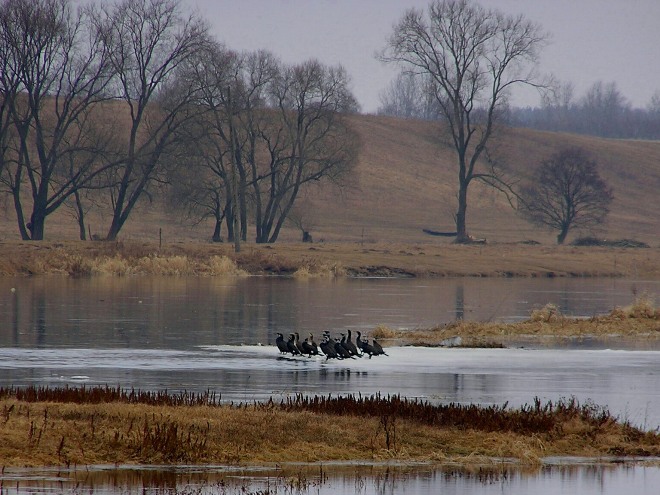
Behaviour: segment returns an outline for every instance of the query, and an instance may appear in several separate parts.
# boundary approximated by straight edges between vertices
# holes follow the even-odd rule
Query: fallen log
[[[428,229],[422,229],[424,233],[434,236],[450,237],[454,237],[457,236],[457,232],[441,232]]]

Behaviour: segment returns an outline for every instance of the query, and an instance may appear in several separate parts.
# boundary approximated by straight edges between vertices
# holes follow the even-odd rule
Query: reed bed
[[[589,318],[572,318],[562,314],[559,308],[551,303],[532,311],[529,320],[514,323],[492,322],[480,322],[460,320],[429,328],[395,329],[382,325],[376,326],[370,335],[387,344],[437,346],[461,337],[461,347],[501,347],[513,342],[529,341],[552,344],[557,342],[585,338],[603,339],[608,341],[631,340],[641,343],[660,339],[660,309],[656,306],[652,297],[644,294],[636,298],[631,304],[621,308],[615,308],[607,314],[594,316]]]
[[[242,464],[344,460],[452,461],[466,465],[494,458],[514,458],[525,464],[536,464],[544,455],[617,455],[656,456],[660,454],[660,436],[616,420],[606,409],[590,404],[580,404],[574,399],[544,403],[537,399],[530,405],[516,409],[455,404],[437,405],[395,396],[296,396],[280,401],[223,404],[219,396],[211,392],[189,393],[146,392],[105,386],[72,388],[12,387],[0,389],[0,457],[4,465],[60,465],[110,463],[205,463]]]
[[[63,387],[32,386],[26,387],[0,387],[0,399],[11,398],[24,402],[56,402],[80,404],[95,404],[110,403],[141,404],[153,406],[171,406],[178,407],[185,406],[189,407],[198,406],[219,406],[221,402],[221,395],[209,390],[203,393],[187,392],[170,393],[166,391],[147,391],[106,386],[101,387],[71,387],[67,386]]]
[[[487,406],[451,403],[446,405],[433,405],[427,402],[406,399],[399,396],[384,396],[378,395],[366,397],[349,395],[334,397],[298,395],[281,403],[280,407],[287,411],[296,411],[305,410],[320,414],[386,417],[409,420],[436,427],[451,427],[491,432],[514,432],[522,434],[545,433],[554,431],[570,420],[577,419],[595,428],[615,421],[607,409],[590,404],[581,404],[574,398],[543,404],[537,397],[532,405],[524,406],[518,409],[509,409],[507,404]]]

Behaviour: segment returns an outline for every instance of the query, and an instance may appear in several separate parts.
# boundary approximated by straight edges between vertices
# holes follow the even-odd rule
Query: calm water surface
[[[427,327],[461,318],[482,321],[514,321],[528,318],[532,310],[553,302],[567,316],[589,316],[606,313],[615,307],[630,304],[636,296],[646,293],[652,296],[660,294],[660,282],[613,279],[442,279],[430,280],[353,279],[297,281],[292,279],[253,277],[239,280],[196,277],[99,277],[80,279],[53,277],[15,279],[0,278],[0,347],[64,347],[189,349],[201,345],[272,343],[276,332],[319,332],[330,329],[334,333],[346,328],[368,331],[380,323],[397,328]]]
[[[449,467],[344,465],[288,467],[286,472],[263,469],[250,471],[221,467],[146,468],[101,466],[82,471],[9,469],[0,474],[0,490],[6,495],[36,493],[117,494],[204,494],[225,493],[229,494],[260,493],[283,494],[353,494],[370,495],[399,494],[425,495],[431,493],[468,495],[472,494],[545,495],[584,495],[657,494],[660,483],[660,468],[630,463],[614,465],[590,461],[570,463],[563,459],[561,466],[550,462],[542,468],[524,471],[504,466],[485,466],[467,471]]]
[[[515,321],[527,318],[531,310],[553,302],[565,315],[589,317],[629,303],[644,292],[659,299],[660,282],[611,279],[310,280],[305,282],[276,278],[251,278],[225,281],[212,278],[127,277],[99,277],[82,279],[41,277],[0,280],[0,385],[116,385],[154,390],[217,391],[225,400],[257,400],[299,393],[325,394],[364,393],[398,394],[433,402],[449,402],[522,405],[535,399],[554,400],[572,396],[604,406],[616,415],[650,430],[660,427],[660,351],[654,348],[609,349],[586,341],[572,348],[454,349],[388,348],[389,357],[326,362],[323,358],[288,359],[279,356],[272,344],[276,333],[331,331],[334,335],[347,328],[368,332],[379,324],[400,328],[425,327],[458,319]],[[381,473],[331,475],[327,482],[314,487],[314,493],[408,493],[426,493],[431,490],[446,493],[621,493],[621,487],[636,487],[630,493],[657,493],[646,488],[660,484],[660,470],[656,467],[596,465],[550,466],[533,474],[511,471],[488,478],[420,468],[384,480]],[[14,485],[17,493],[40,478],[29,473],[17,485],[3,474],[2,493],[14,493],[6,487]],[[177,486],[197,486],[213,492],[212,481],[182,480]],[[250,474],[249,485],[255,491],[271,478]],[[106,493],[129,493],[129,483]],[[69,476],[54,481],[66,489]],[[44,486],[33,493],[52,491]]]

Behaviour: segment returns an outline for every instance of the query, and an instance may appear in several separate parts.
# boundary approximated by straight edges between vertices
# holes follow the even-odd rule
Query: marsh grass
[[[311,278],[334,278],[346,275],[346,271],[339,262],[325,261],[316,258],[306,257],[301,260],[299,265],[293,274],[294,278],[302,279]]]
[[[0,457],[7,466],[30,465],[72,465],[107,463],[210,463],[230,464],[346,460],[398,460],[452,461],[468,465],[484,458],[514,457],[524,464],[535,464],[545,455],[660,455],[660,438],[656,432],[647,432],[615,419],[607,410],[588,403],[583,405],[573,399],[544,403],[537,399],[530,405],[515,410],[502,406],[484,406],[453,404],[439,405],[393,396],[308,397],[300,395],[278,402],[224,404],[213,394],[142,392],[109,387],[69,388],[0,388]]]
[[[530,321],[537,322],[544,322],[549,323],[561,321],[564,318],[558,306],[552,303],[548,303],[540,309],[533,309],[530,316]]]
[[[462,341],[461,347],[501,347],[510,342],[525,340],[554,342],[560,340],[581,338],[626,339],[647,340],[660,339],[660,310],[654,304],[653,299],[646,295],[641,295],[630,305],[623,308],[615,308],[607,314],[585,318],[571,318],[563,315],[555,304],[548,304],[541,308],[532,311],[528,320],[514,323],[490,322],[480,322],[460,320],[428,328],[406,329],[394,329],[381,325],[376,326],[370,335],[384,340],[386,344],[437,346],[444,342],[460,336]]]
[[[632,304],[623,308],[617,308],[610,313],[612,317],[626,318],[649,319],[660,320],[660,308],[656,308],[654,298],[647,294],[643,294],[637,297]]]

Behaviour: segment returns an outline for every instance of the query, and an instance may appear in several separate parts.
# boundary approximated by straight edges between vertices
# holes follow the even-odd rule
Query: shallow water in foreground
[[[238,346],[220,345],[187,350],[109,349],[46,349],[0,348],[0,386],[51,385],[117,385],[148,390],[189,391],[215,391],[225,401],[247,401],[283,398],[292,394],[395,394],[437,403],[508,404],[513,407],[531,403],[536,396],[543,401],[575,397],[581,402],[592,401],[599,406],[607,406],[613,415],[648,429],[660,428],[660,351],[553,349],[477,349],[398,347],[387,348],[388,356],[328,361],[323,357],[282,357],[274,346]]]
[[[397,328],[424,327],[456,319],[516,321],[528,317],[531,310],[552,302],[570,316],[591,316],[631,302],[638,293],[660,294],[660,282],[609,279],[373,280],[305,281],[255,278],[227,281],[213,279],[156,277],[75,279],[52,277],[0,279],[0,386],[50,386],[107,385],[152,390],[215,392],[228,401],[283,398],[293,394],[396,394],[437,403],[530,404],[537,396],[543,401],[572,397],[608,408],[612,414],[646,429],[660,428],[660,350],[641,344],[625,350],[608,350],[604,344],[586,340],[564,349],[460,349],[388,348],[389,356],[341,361],[281,357],[272,344],[275,332],[340,332],[347,328],[367,331],[382,323]],[[587,494],[658,493],[660,468],[639,465],[556,462],[532,473],[512,469],[469,472],[419,467],[384,471],[369,467],[326,471],[328,479],[310,476],[304,492],[277,479],[277,473],[231,473],[211,467],[180,470],[158,468],[80,471],[74,480],[65,472],[36,470],[3,472],[0,476],[0,493],[222,493],[221,477],[235,489],[269,490],[273,493],[430,493]]]

